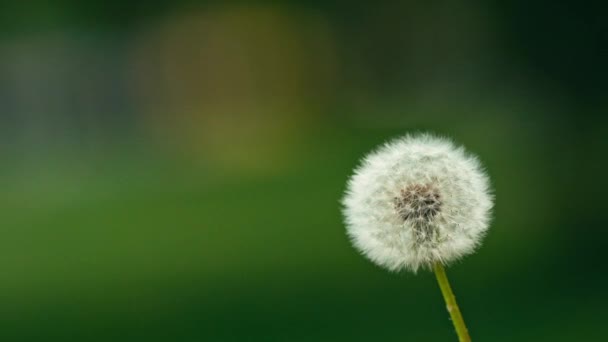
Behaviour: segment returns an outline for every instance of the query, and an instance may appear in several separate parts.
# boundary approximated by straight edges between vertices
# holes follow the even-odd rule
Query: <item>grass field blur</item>
[[[42,171],[28,167],[30,174],[14,172],[3,177],[3,229],[0,292],[2,296],[2,335],[8,340],[72,339],[77,340],[207,340],[226,341],[257,340],[450,340],[453,334],[432,274],[389,274],[363,259],[349,246],[341,220],[338,203],[347,176],[360,154],[398,132],[383,130],[358,130],[333,127],[332,134],[322,134],[294,151],[299,156],[281,170],[246,176],[215,171],[212,167],[132,153],[126,156],[116,152],[75,159],[68,156],[51,158]],[[593,265],[575,265],[563,251],[568,249],[561,213],[553,211],[560,204],[559,181],[542,173],[542,151],[533,149],[525,139],[510,140],[510,132],[496,132],[485,145],[483,133],[467,141],[469,148],[480,151],[494,179],[498,201],[495,223],[482,249],[449,270],[474,336],[481,340],[503,341],[522,340],[599,340],[607,331],[601,320],[605,297],[598,296],[607,282],[603,274],[590,279],[581,269],[590,269]],[[587,286],[583,294],[571,285],[583,280]],[[530,172],[531,159],[541,165]],[[546,188],[559,192],[547,197]]]

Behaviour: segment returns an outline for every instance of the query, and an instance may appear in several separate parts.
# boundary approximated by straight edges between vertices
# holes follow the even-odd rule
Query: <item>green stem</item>
[[[454,326],[460,342],[470,342],[471,340],[466,326],[456,300],[451,288],[443,265],[439,262],[436,262],[433,267],[434,271],[446,304],[447,309],[451,317],[452,322]]]

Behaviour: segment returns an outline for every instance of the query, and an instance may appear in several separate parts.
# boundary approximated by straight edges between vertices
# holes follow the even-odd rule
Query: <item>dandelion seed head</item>
[[[488,178],[477,158],[446,139],[427,134],[406,136],[389,142],[364,158],[347,184],[347,190],[342,202],[347,232],[354,246],[375,263],[392,270],[408,269],[415,271],[421,267],[430,268],[435,261],[447,264],[473,252],[480,243],[488,227],[493,200],[490,190]]]

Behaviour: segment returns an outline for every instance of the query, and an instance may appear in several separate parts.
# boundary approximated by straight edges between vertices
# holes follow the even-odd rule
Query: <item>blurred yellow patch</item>
[[[222,169],[250,171],[280,168],[291,160],[290,151],[304,142],[304,138],[317,121],[316,108],[331,97],[334,87],[335,56],[331,32],[323,17],[316,14],[291,11],[285,8],[244,6],[240,7],[221,7],[203,11],[186,13],[172,17],[157,30],[146,32],[139,37],[132,54],[132,82],[143,117],[143,129],[164,144],[181,152],[194,153],[194,157]]]

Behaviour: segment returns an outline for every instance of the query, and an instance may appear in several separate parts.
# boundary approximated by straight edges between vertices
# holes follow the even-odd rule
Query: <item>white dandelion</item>
[[[463,148],[454,146],[449,140],[424,134],[411,135],[392,141],[365,157],[348,183],[348,188],[343,202],[348,234],[356,248],[374,262],[391,270],[409,269],[415,271],[420,267],[431,268],[435,262],[446,264],[472,252],[479,244],[488,227],[492,205],[492,197],[489,191],[489,181],[476,157],[465,152]]]
[[[489,180],[477,158],[446,139],[425,134],[407,136],[389,142],[364,158],[349,181],[343,201],[343,208],[348,234],[354,246],[373,262],[390,270],[396,271],[404,269],[415,271],[422,267],[435,270],[443,290],[447,283],[443,266],[473,252],[484,236],[489,224],[493,198],[490,192]],[[447,304],[455,306],[455,302]]]

